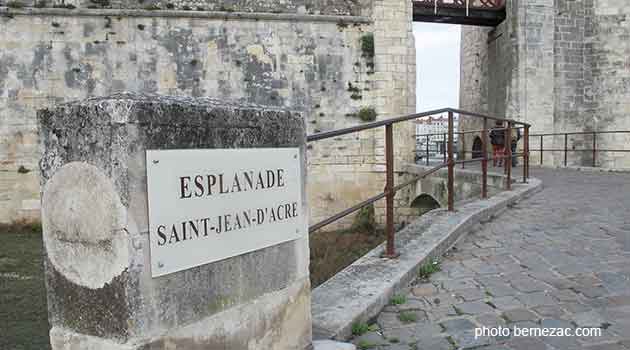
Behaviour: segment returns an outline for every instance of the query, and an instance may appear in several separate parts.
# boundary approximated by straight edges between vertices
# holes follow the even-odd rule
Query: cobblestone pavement
[[[546,189],[511,208],[492,221],[482,225],[454,247],[441,261],[441,271],[432,274],[428,280],[419,280],[384,309],[368,332],[353,339],[358,348],[389,350],[409,349],[430,350],[479,348],[487,350],[588,349],[595,350],[630,349],[630,227],[630,174],[593,173],[564,170],[532,169],[532,176],[542,179]],[[597,337],[518,337],[513,335],[475,338],[474,329],[483,326],[517,328],[557,328],[598,327],[602,334]]]

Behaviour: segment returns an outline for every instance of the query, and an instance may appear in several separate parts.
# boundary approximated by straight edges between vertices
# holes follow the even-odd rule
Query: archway
[[[421,215],[429,211],[440,207],[439,202],[430,195],[423,193],[415,198],[411,203],[410,207],[413,208],[418,209],[419,211],[418,215]]]
[[[478,135],[474,140],[472,148],[472,158],[474,159],[483,157],[483,151],[482,153],[483,144],[481,139]]]

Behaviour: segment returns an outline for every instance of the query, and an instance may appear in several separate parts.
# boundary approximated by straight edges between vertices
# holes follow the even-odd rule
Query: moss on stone
[[[376,120],[377,114],[374,108],[368,107],[363,107],[365,108],[361,108],[357,114],[358,118],[365,122],[369,122],[374,121]]]

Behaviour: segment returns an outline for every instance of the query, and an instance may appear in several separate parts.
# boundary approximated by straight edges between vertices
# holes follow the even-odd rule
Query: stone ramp
[[[314,338],[325,338],[346,339],[351,335],[352,325],[358,322],[366,322],[377,315],[383,307],[387,305],[392,295],[409,284],[415,278],[419,266],[441,255],[474,226],[503,210],[517,201],[541,188],[540,180],[530,179],[530,184],[515,184],[512,191],[502,192],[487,200],[472,202],[458,206],[456,212],[450,213],[442,209],[436,210],[424,215],[397,234],[396,248],[400,255],[399,259],[392,260],[379,258],[383,250],[382,244],[313,291],[312,310]]]
[[[386,306],[378,316],[371,331],[351,340],[358,345],[383,350],[416,349],[506,349],[510,350],[551,349],[630,349],[630,214],[630,174],[615,174],[532,168],[531,175],[543,180],[545,190],[508,208],[503,214],[480,226],[455,245],[442,260],[442,269],[427,280],[416,280],[399,292],[404,303]],[[556,328],[599,327],[602,333],[599,337],[526,337],[506,336],[474,338],[474,328],[483,327]]]

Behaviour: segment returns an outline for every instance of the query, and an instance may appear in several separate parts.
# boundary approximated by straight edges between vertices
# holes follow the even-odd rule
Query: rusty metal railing
[[[314,134],[307,137],[307,142],[314,142],[352,133],[381,127],[385,127],[385,187],[384,191],[309,227],[309,233],[313,232],[384,198],[386,202],[386,220],[385,227],[387,242],[384,257],[393,258],[397,257],[394,244],[395,235],[394,228],[394,197],[397,191],[443,168],[448,168],[447,192],[447,206],[449,211],[454,211],[454,173],[455,165],[481,161],[482,165],[482,198],[487,198],[487,184],[488,160],[493,159],[488,157],[487,147],[488,133],[488,120],[500,121],[507,124],[505,135],[506,154],[497,158],[512,159],[513,156],[522,156],[524,160],[523,173],[523,182],[526,182],[529,175],[529,160],[528,141],[529,124],[509,119],[489,116],[451,108],[446,108],[368,123],[347,128]],[[444,162],[433,167],[409,180],[397,185],[394,184],[394,152],[393,125],[402,122],[439,114],[448,113],[447,143],[446,158]],[[454,113],[459,115],[460,120],[464,117],[483,118],[483,158],[455,160],[453,147],[454,135]],[[521,124],[525,131],[525,140],[524,152],[512,155],[510,146],[511,128]],[[506,189],[511,189],[511,161],[506,161]]]
[[[563,152],[564,159],[563,161],[565,168],[568,163],[568,154],[571,152],[592,152],[592,166],[597,167],[597,154],[602,152],[621,153],[630,153],[630,149],[604,149],[598,148],[598,135],[611,134],[625,134],[630,135],[630,131],[585,131],[583,132],[548,133],[532,134],[529,137],[539,138],[539,149],[533,149],[532,152],[539,152],[540,158],[540,165],[543,165],[544,157],[544,152]],[[573,135],[579,135],[592,136],[592,147],[581,149],[569,148],[568,145],[569,136]],[[559,136],[564,136],[564,147],[560,149],[556,148],[544,148],[544,142],[545,138],[550,136],[554,137]]]

